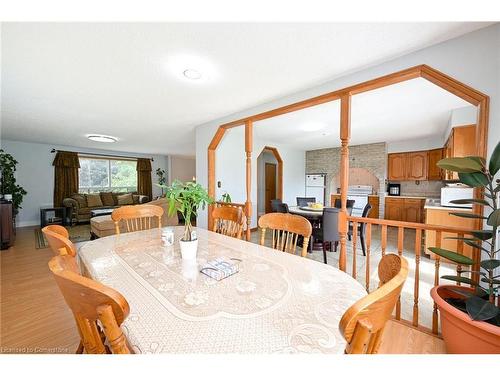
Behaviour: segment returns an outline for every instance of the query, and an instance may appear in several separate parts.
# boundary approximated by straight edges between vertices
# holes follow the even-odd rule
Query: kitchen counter
[[[405,199],[424,199],[422,200],[428,199],[428,197],[422,196],[417,196],[405,195],[395,196],[389,195],[385,195],[385,198],[390,198]]]
[[[471,212],[472,208],[466,208],[454,207],[442,206],[440,202],[440,199],[428,198],[425,203],[424,208],[425,209],[432,209],[443,210],[454,211]]]

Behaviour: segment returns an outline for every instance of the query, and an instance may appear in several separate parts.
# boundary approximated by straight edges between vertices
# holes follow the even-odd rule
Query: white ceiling
[[[199,24],[131,23],[127,24],[59,23],[2,23],[2,138],[86,147],[95,147],[134,152],[169,154],[194,154],[194,128],[200,124],[324,82],[336,77],[460,35],[488,25],[484,23],[443,23],[284,24]],[[185,56],[197,69],[200,59],[202,73],[209,73],[209,79],[195,83],[181,78],[176,70],[190,68]],[[98,144],[84,138],[89,132],[119,137],[117,144]]]
[[[351,145],[381,142],[388,143],[430,137],[443,137],[449,122],[451,110],[470,105],[469,103],[422,78],[415,79],[353,96],[351,102]],[[303,150],[308,150],[340,146],[339,132],[340,122],[340,101],[335,101],[261,121],[255,123],[254,131],[256,136],[269,141],[288,145]],[[308,128],[317,129],[316,131],[307,131]]]

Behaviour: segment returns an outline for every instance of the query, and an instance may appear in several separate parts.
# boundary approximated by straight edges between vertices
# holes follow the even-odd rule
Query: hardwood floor
[[[0,327],[0,353],[74,353],[79,343],[79,337],[73,317],[53,279],[49,271],[47,264],[52,255],[50,249],[35,249],[34,227],[18,228],[15,246],[8,250],[0,251],[1,280]],[[443,340],[393,321],[387,325],[380,351],[382,353],[406,353],[410,354],[425,353],[445,353]]]

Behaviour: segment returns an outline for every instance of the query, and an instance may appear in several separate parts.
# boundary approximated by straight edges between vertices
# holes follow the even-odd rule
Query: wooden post
[[[246,200],[245,205],[246,225],[247,223],[246,232],[246,240],[250,242],[251,232],[251,219],[252,213],[251,190],[251,158],[253,146],[253,123],[250,119],[245,122],[245,141],[246,163]]]
[[[217,130],[217,131],[209,145],[207,153],[208,167],[208,193],[211,198],[215,200],[215,172],[216,150],[224,135],[226,131],[226,128],[221,126]],[[213,205],[208,205],[208,229],[211,230],[213,229],[213,224],[212,213]]]
[[[351,94],[345,94],[341,96],[340,125],[341,153],[340,180],[341,194],[341,213],[339,216],[340,252],[339,261],[339,269],[345,272],[346,268],[347,240],[348,225],[347,220],[347,195],[349,172],[349,153],[348,146],[350,138],[350,108]]]

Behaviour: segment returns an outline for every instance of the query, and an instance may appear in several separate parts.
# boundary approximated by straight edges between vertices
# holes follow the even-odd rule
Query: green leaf
[[[483,168],[481,164],[477,161],[470,158],[460,157],[455,158],[446,158],[441,160],[437,162],[437,166],[443,169],[449,170],[462,173],[470,173],[481,172]]]
[[[455,216],[465,218],[482,219],[486,219],[486,217],[480,215],[463,212],[451,212],[448,214]]]
[[[490,283],[491,282],[493,284],[500,284],[500,280],[492,279],[486,278],[488,277],[485,277],[481,278],[481,281],[486,283]]]
[[[451,251],[440,248],[434,247],[429,247],[428,250],[442,257],[457,263],[465,265],[473,265],[474,261],[470,258],[461,254]]]
[[[491,176],[494,176],[500,169],[500,141],[496,146],[491,156],[489,164],[489,169]]]
[[[480,262],[482,268],[488,270],[492,270],[500,266],[500,260],[494,259],[487,259]]]
[[[472,204],[474,203],[489,206],[489,204],[486,200],[482,199],[456,199],[458,200],[454,200],[450,201],[450,203],[459,204]]]
[[[471,187],[482,187],[487,186],[488,182],[488,178],[482,173],[480,172],[477,172],[473,173],[460,173],[458,174],[460,182],[461,182]]]
[[[493,235],[492,231],[490,230],[474,230],[470,232],[473,236],[483,241],[490,239]]]
[[[471,279],[466,277],[460,276],[447,275],[440,277],[443,279],[454,281],[476,286],[478,283]]]
[[[500,209],[496,209],[498,210],[494,210],[489,216],[487,222],[487,224],[494,227],[496,226],[500,226]]]
[[[473,320],[481,321],[488,320],[496,316],[499,312],[499,308],[487,301],[483,299],[476,296],[472,296],[466,300],[466,308],[468,313]]]
[[[480,250],[482,250],[488,253],[489,253],[489,251],[476,242],[473,242],[478,240],[471,240],[467,239],[463,242],[470,246]]]

